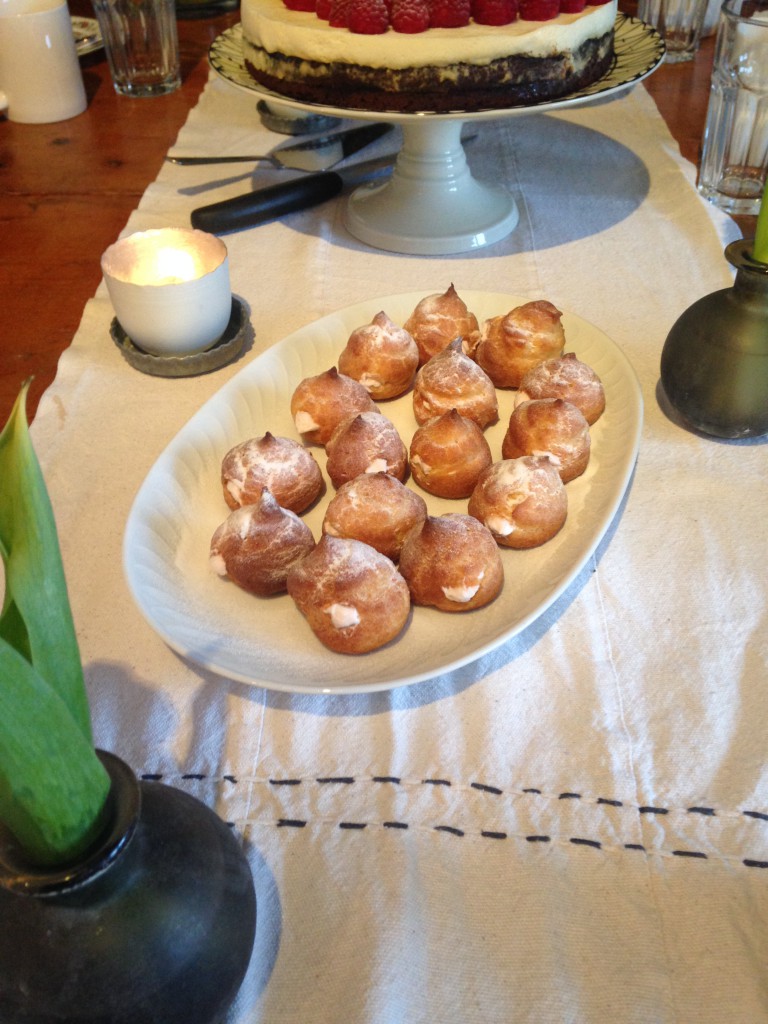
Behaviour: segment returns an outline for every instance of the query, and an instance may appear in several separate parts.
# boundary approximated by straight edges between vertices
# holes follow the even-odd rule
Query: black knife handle
[[[196,209],[191,214],[191,226],[213,233],[235,231],[277,219],[286,214],[320,204],[340,194],[344,186],[343,178],[335,172],[330,171],[305,176]]]

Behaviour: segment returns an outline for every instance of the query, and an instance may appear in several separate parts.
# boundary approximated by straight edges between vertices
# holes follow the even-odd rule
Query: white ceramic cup
[[[71,118],[85,111],[87,103],[68,6],[65,0],[0,0],[0,111],[4,111],[10,120],[22,123],[53,123]]]
[[[106,250],[101,259],[102,271],[117,319],[131,341],[144,351],[160,356],[192,354],[209,349],[221,338],[231,317],[232,303],[227,248],[218,237],[196,229],[166,228],[134,233],[119,240]]]

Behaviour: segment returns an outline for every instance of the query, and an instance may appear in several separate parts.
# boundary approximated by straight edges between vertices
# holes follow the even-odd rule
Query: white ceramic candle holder
[[[118,321],[134,345],[154,355],[163,356],[202,352],[214,345],[225,331],[232,311],[232,300],[227,249],[218,237],[196,229],[168,228],[138,232],[117,241],[106,250],[101,259],[102,272]]]

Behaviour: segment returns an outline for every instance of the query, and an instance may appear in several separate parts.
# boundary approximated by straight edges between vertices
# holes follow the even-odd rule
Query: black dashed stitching
[[[584,846],[597,849],[602,849],[602,844],[601,842],[580,837],[570,837],[569,842],[572,844],[580,846]]]
[[[240,780],[235,775],[227,774],[218,777],[202,772],[186,772],[177,777],[184,781],[224,781],[237,786]],[[352,776],[325,776],[315,778],[315,782],[322,784],[354,784],[357,780]],[[712,817],[718,817],[718,809],[708,806],[693,806],[684,809],[686,813]],[[643,805],[636,808],[640,814],[653,814],[664,815],[669,814],[672,809],[653,805]],[[491,784],[472,782],[470,788],[496,795],[503,795],[504,790]],[[266,781],[272,786],[300,786],[304,780],[300,778],[277,779],[271,778]],[[750,819],[768,822],[768,812],[752,810],[743,810],[738,813]],[[595,800],[596,805],[609,806],[620,808],[627,806],[622,800],[600,797]],[[426,778],[421,780],[421,784],[428,785],[452,787],[452,780],[441,778]],[[168,777],[166,773],[145,772],[138,775],[141,781],[159,781]],[[372,781],[382,783],[402,784],[402,776],[373,776]],[[583,799],[583,794],[573,791],[565,791],[558,794],[556,799]],[[521,793],[528,795],[543,795],[543,791],[537,787],[523,787]]]
[[[605,850],[603,842],[583,837],[573,837],[567,840],[571,845],[599,850]],[[683,859],[710,860],[709,855],[701,851],[678,849],[669,852],[672,856]],[[309,823],[305,820],[280,818],[276,822],[277,827],[302,829]],[[368,826],[367,822],[340,821],[337,828],[348,831],[364,831]],[[459,828],[447,825],[433,826],[433,831],[444,833],[458,837],[465,837],[466,832]],[[479,834],[481,838],[497,840],[508,840],[510,835],[506,832],[493,830],[482,830]],[[745,857],[741,862],[744,866],[759,869],[768,869],[768,860],[759,860]],[[410,827],[409,823],[400,821],[383,821],[381,827],[394,830],[407,831]],[[522,837],[527,843],[551,843],[553,838],[549,835],[532,834]],[[648,852],[644,844],[632,843],[625,843],[622,848],[627,851]],[[234,822],[227,822],[230,827],[236,827]],[[663,851],[650,851],[659,853],[663,855]]]
[[[184,781],[222,781],[234,786],[239,784],[238,777],[227,773],[218,778],[204,773],[186,772],[177,777]],[[358,780],[352,776],[324,776],[315,778],[315,782],[322,785],[352,785]],[[702,851],[690,850],[671,850],[668,855],[685,859],[709,860],[710,856]],[[709,806],[695,805],[684,809],[685,813],[712,818],[719,816],[717,809]],[[653,805],[641,805],[636,808],[640,815],[666,815],[675,809]],[[503,795],[505,790],[487,783],[471,782],[469,788],[492,795]],[[300,786],[304,780],[300,778],[275,779],[270,777],[267,784],[277,787],[286,786],[291,787]],[[603,842],[572,836],[568,841],[574,845],[603,849]],[[742,809],[741,816],[757,821],[768,822],[768,812]],[[307,820],[282,818],[277,821],[277,827],[305,828]],[[599,797],[594,801],[597,806],[625,807],[629,805],[618,799]],[[422,778],[421,785],[452,787],[452,780],[444,778]],[[740,861],[744,866],[759,869],[768,869],[768,860],[744,858]],[[480,837],[499,840],[509,838],[508,833],[494,830],[481,830]],[[339,829],[363,831],[368,825],[364,822],[339,822]],[[371,781],[399,785],[403,782],[401,776],[373,776]],[[163,773],[144,772],[139,777],[142,781],[157,782],[169,777]],[[461,837],[466,834],[463,830],[450,826],[435,826],[433,830]],[[557,800],[581,800],[584,795],[575,791],[564,791],[556,795]],[[409,823],[400,821],[382,822],[384,828],[404,831],[409,829]],[[551,835],[534,835],[523,837],[529,843],[548,843],[552,841]],[[649,853],[645,845],[635,843],[624,843],[623,850]],[[524,787],[521,792],[527,795],[544,795],[542,790],[536,787]],[[229,827],[236,827],[234,822],[228,822]]]

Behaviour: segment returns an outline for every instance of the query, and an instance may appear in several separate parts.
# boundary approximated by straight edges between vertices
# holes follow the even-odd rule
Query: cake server
[[[185,166],[247,162],[251,163],[266,162],[279,169],[288,169],[312,172],[324,171],[367,146],[392,130],[393,124],[375,123],[356,127],[331,134],[326,134],[301,141],[282,144],[265,155],[221,156],[179,156],[169,155],[165,158],[170,162]]]
[[[347,168],[302,176],[193,210],[191,216],[191,226],[212,233],[220,233],[240,230],[278,219],[286,214],[311,207],[334,198],[347,188],[388,175],[394,166],[398,153],[355,164]]]

